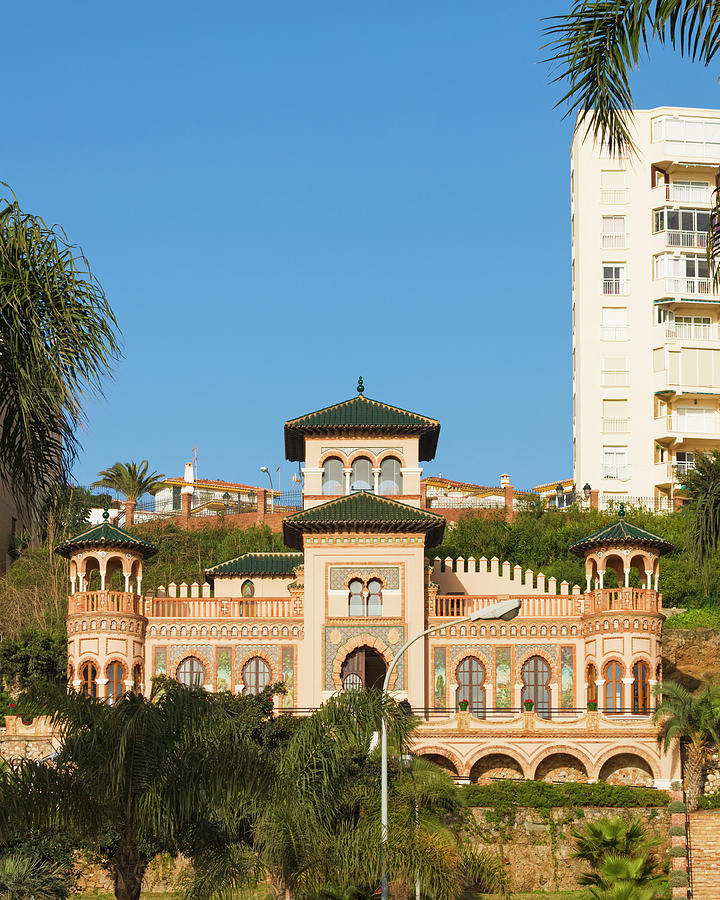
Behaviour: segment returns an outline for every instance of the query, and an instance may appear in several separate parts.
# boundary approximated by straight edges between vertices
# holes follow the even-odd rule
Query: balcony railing
[[[671,247],[691,248],[704,249],[707,247],[707,238],[708,236],[706,232],[682,231],[668,230],[666,233],[666,246]]]
[[[625,433],[629,431],[629,418],[613,418],[603,417],[602,422],[602,429],[603,433]]]
[[[712,202],[712,187],[703,185],[704,186],[685,185],[672,183],[656,185],[653,192],[657,195],[653,200],[654,203],[660,202],[660,198],[670,201],[686,203],[700,203],[707,204]]]
[[[715,436],[720,434],[720,416],[717,412],[710,415],[702,416],[663,416],[655,418],[656,429],[671,434],[698,434]]]
[[[626,465],[613,465],[603,465],[603,477],[607,479],[629,480],[630,476],[630,466]]]
[[[656,590],[641,588],[624,587],[622,588],[604,588],[589,592],[583,595],[584,615],[607,611],[646,611],[657,612],[660,608],[660,596]]]
[[[194,618],[200,619],[233,618],[285,619],[292,616],[292,600],[288,598],[225,598],[152,598],[148,617],[171,619]]]
[[[608,341],[623,341],[628,339],[628,326],[607,326],[603,325],[601,328],[601,340]]]
[[[707,298],[711,295],[711,280],[708,278],[686,277],[663,277],[655,279],[661,289],[670,294],[692,295]]]
[[[697,325],[680,323],[670,324],[666,323],[665,325],[659,326],[665,340],[673,341],[680,340],[702,342],[718,340],[718,331],[717,326],[707,324]]]
[[[106,591],[85,591],[74,594],[70,600],[69,613],[110,612],[142,614],[142,601],[140,596],[129,592]]]
[[[542,595],[526,596],[518,595],[521,600],[521,605],[518,618],[549,618],[581,615],[581,595],[566,594],[552,595]],[[435,618],[453,618],[467,616],[476,611],[492,605],[497,602],[497,596],[439,595],[435,598]],[[480,624],[497,625],[488,621]]]
[[[629,234],[602,234],[602,249],[627,249],[629,246]]]
[[[602,295],[625,295],[629,293],[630,285],[629,279],[602,279]]]
[[[628,202],[629,196],[629,191],[627,188],[619,189],[613,189],[601,188],[601,203],[606,204],[623,204]]]

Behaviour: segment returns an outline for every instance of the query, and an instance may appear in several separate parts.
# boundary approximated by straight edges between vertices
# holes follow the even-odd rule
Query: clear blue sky
[[[234,2],[168,2],[10,4],[3,9],[4,81],[0,178],[14,188],[24,208],[58,223],[83,247],[119,318],[126,353],[102,402],[91,402],[76,477],[83,484],[117,460],[149,459],[152,468],[175,475],[198,446],[200,476],[257,483],[261,464],[274,468],[283,461],[283,420],[353,396],[361,373],[369,396],[436,417],[443,422],[438,455],[425,472],[493,484],[505,470],[520,488],[571,472],[571,331],[569,285],[569,126],[552,107],[557,94],[540,59],[540,16],[566,11],[566,1],[493,4],[477,2]],[[718,106],[718,73],[657,50],[633,81],[637,105]],[[293,468],[283,462],[285,486]]]

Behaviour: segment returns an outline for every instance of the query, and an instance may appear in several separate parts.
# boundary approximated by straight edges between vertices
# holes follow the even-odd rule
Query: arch
[[[632,752],[620,752],[616,749],[605,754],[597,763],[598,779],[611,784],[625,784],[645,786],[653,786],[658,770],[656,762],[648,758],[635,747]]]
[[[255,595],[255,587],[253,582],[251,579],[247,579],[242,583],[241,590],[241,594],[243,598],[253,598]]]
[[[100,586],[100,562],[95,556],[89,555],[84,561],[82,565],[83,587],[84,591],[98,590]]]
[[[373,464],[371,458],[364,454],[354,458],[351,464],[350,489],[351,493],[362,491],[374,492],[374,483]]]
[[[645,659],[639,658],[634,661],[631,669],[633,678],[632,693],[632,712],[636,714],[647,714],[650,710],[650,687],[649,683],[650,675],[650,665]]]
[[[333,455],[329,455],[322,464],[322,495],[340,495],[345,493],[344,462],[337,456]]]
[[[272,672],[271,668],[263,657],[254,655],[243,664],[241,671],[241,678],[243,685],[242,693],[246,695],[256,695],[261,693],[271,682],[271,676]]]
[[[386,666],[390,665],[394,655],[385,643],[379,638],[367,633],[361,633],[352,637],[341,646],[337,651],[333,661],[332,678],[335,689],[339,691],[343,690],[341,675],[342,664],[351,651],[363,646],[375,649],[384,659]],[[396,666],[391,675],[389,685],[389,690],[394,690],[398,680],[398,670]],[[296,625],[292,631],[295,633]]]
[[[358,689],[364,687],[370,687],[381,688],[387,671],[387,664],[384,658],[376,649],[363,645],[350,652],[343,660],[340,675],[342,685],[344,690]]]
[[[105,585],[107,589],[113,589],[123,591],[125,590],[125,581],[123,576],[125,571],[123,558],[118,554],[113,554],[105,559],[105,565],[104,569],[105,579]],[[119,574],[116,585],[112,584],[113,575]],[[101,575],[103,570],[101,567]]]
[[[551,696],[550,687],[552,671],[546,659],[537,653],[526,659],[521,668],[520,675],[522,681],[521,702],[524,703],[531,699],[533,703],[533,709],[539,717],[549,719],[551,715]]]
[[[430,758],[434,756],[440,757],[448,761],[458,775],[462,774],[463,766],[461,758],[452,748],[440,745],[429,744],[418,748],[415,754],[423,758]]]
[[[456,664],[454,674],[458,689],[456,693],[456,702],[458,710],[461,702],[467,702],[469,711],[475,716],[481,718],[485,718],[485,687],[486,669],[482,662],[475,655],[466,655]]]
[[[556,663],[541,650],[534,649],[530,649],[519,655],[516,659],[516,671],[520,673],[525,662],[533,656],[538,656],[542,658],[550,668],[551,675],[550,682],[557,682],[559,675]]]
[[[97,697],[98,688],[97,681],[98,675],[100,670],[96,660],[90,659],[80,664],[78,671],[80,676],[81,684],[81,692],[86,696]]]
[[[500,744],[496,744],[491,747],[486,747],[479,752],[472,760],[468,768],[472,776],[473,771],[481,771],[484,767],[479,765],[485,758],[493,756],[499,756],[506,757],[509,761],[508,768],[515,770],[516,766],[519,770],[521,777],[525,779],[530,777],[531,767],[526,755],[522,753],[519,747]]]
[[[604,686],[603,707],[605,713],[622,713],[624,706],[624,686],[622,682],[624,675],[624,666],[618,659],[611,659],[605,662],[603,669],[603,678],[605,682]]]
[[[502,752],[490,752],[476,760],[470,770],[469,777],[470,782],[476,782],[505,779],[517,780],[525,778],[522,764],[512,755]]]
[[[652,574],[652,563],[647,554],[641,551],[634,551],[630,559],[630,568],[636,570],[640,578],[641,587],[645,586],[648,573]]]
[[[403,493],[403,486],[402,465],[400,461],[396,456],[390,455],[384,457],[380,463],[379,493],[382,495],[399,495]]]
[[[120,699],[125,692],[125,688],[124,681],[126,677],[126,668],[120,660],[114,659],[106,663],[105,676],[108,680],[106,686],[106,696],[110,702],[115,702]]]
[[[606,572],[608,568],[615,573],[617,580],[617,586],[621,588],[624,584],[624,561],[620,553],[610,552],[603,559],[603,569],[601,570]]]
[[[185,657],[177,664],[175,674],[176,680],[187,686],[203,687],[207,678],[207,673],[206,668],[197,656],[190,655]]]
[[[448,756],[440,753],[428,752],[423,751],[420,755],[421,758],[433,763],[455,777],[460,776],[456,766]]]
[[[565,751],[548,751],[535,762],[533,779],[537,781],[562,782],[568,781],[587,782],[592,766],[589,757],[581,751],[572,748]]]

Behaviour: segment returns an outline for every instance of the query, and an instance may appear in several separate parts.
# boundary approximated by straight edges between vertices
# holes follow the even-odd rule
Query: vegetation
[[[538,781],[516,781],[506,780],[484,785],[470,785],[462,789],[462,802],[468,807],[496,807],[504,804],[537,809],[547,809],[555,807],[582,807],[593,806],[619,808],[664,807],[668,804],[667,792],[650,788],[633,787],[622,785],[612,785],[602,782],[591,784],[572,782],[557,784]]]
[[[23,212],[13,194],[11,199],[0,199],[0,396],[2,400],[2,424],[0,428],[0,480],[7,485],[35,523],[41,519],[49,496],[57,485],[67,482],[78,447],[78,434],[83,421],[83,400],[88,393],[97,393],[119,355],[116,322],[101,286],[92,274],[82,250],[70,243],[61,227],[48,227],[40,217]]]
[[[679,739],[684,756],[683,767],[687,804],[691,811],[696,808],[700,797],[704,765],[713,749],[720,749],[720,685],[707,686],[698,694],[693,694],[677,683],[667,681],[655,687],[655,693],[659,700],[654,713],[654,722],[659,725],[658,739],[666,752],[674,740]]]
[[[0,900],[55,900],[68,897],[73,880],[72,865],[67,862],[52,862],[44,859],[37,853],[25,854],[14,852],[0,855]]]
[[[139,465],[134,462],[121,463],[117,462],[107,470],[102,470],[98,473],[99,477],[91,486],[105,488],[122,494],[129,501],[136,501],[144,494],[158,487],[164,482],[165,476],[159,474],[155,471],[148,473],[149,464],[147,460],[143,460]]]
[[[36,684],[47,682],[65,683],[67,671],[67,641],[64,634],[33,629],[24,631],[14,638],[7,638],[0,643],[0,682],[10,687],[15,691],[24,690]]]

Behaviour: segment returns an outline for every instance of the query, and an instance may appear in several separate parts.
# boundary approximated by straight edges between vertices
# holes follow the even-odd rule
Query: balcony
[[[712,198],[713,190],[709,185],[701,187],[690,185],[677,184],[673,182],[668,184],[661,184],[655,187],[652,192],[653,200],[653,204],[658,204],[669,201],[679,203],[688,203],[708,205],[712,203]]]
[[[531,596],[520,596],[521,606],[517,619],[562,618],[579,615],[581,611],[581,595],[577,594],[540,595]],[[434,617],[439,618],[446,618],[450,619],[469,615],[478,610],[492,605],[498,601],[496,596],[487,597],[463,595],[438,595],[435,599]],[[491,625],[498,627],[498,622],[491,621],[479,623],[488,627]]]
[[[103,612],[130,613],[142,616],[142,599],[139,595],[129,592],[107,591],[84,591],[76,593],[70,598],[69,609],[69,614],[77,614],[95,612]]]
[[[601,239],[601,245],[603,250],[622,249],[629,249],[629,234],[602,234]]]
[[[660,612],[660,596],[657,591],[649,589],[626,587],[628,588],[604,588],[589,592],[583,595],[584,605],[584,615],[591,615],[599,612],[612,611],[641,611]]]
[[[600,338],[604,341],[624,341],[629,339],[629,331],[628,326],[601,326],[601,331]]]
[[[629,198],[629,191],[627,188],[617,189],[613,189],[601,188],[601,195],[600,202],[604,204],[624,204],[628,202]]]
[[[603,279],[601,288],[603,296],[623,296],[629,294],[630,290],[630,284],[629,279]]]
[[[706,249],[708,236],[707,232],[683,231],[668,230],[664,232],[665,238],[665,246],[670,247],[683,248]]]
[[[678,277],[665,277],[663,278],[655,278],[653,282],[654,295],[655,299],[675,298],[682,299],[690,297],[712,302],[717,302],[717,298],[712,292],[712,286],[710,278]]]
[[[629,480],[631,476],[630,471],[630,465],[625,465],[609,464],[607,465],[603,465],[603,478],[624,481]]]
[[[716,412],[708,415],[692,416],[682,416],[672,415],[655,417],[655,435],[658,440],[669,437],[693,437],[701,439],[705,437],[720,437],[720,415]]]
[[[293,602],[291,598],[165,598],[152,598],[147,612],[148,618],[179,619],[191,618],[200,619],[252,618],[271,619],[285,619],[293,616]]]
[[[720,340],[720,333],[716,324],[668,323],[654,326],[654,337],[657,342],[668,343],[708,343]]]
[[[602,432],[608,434],[625,433],[629,432],[629,418],[625,418],[603,417],[602,422]]]

